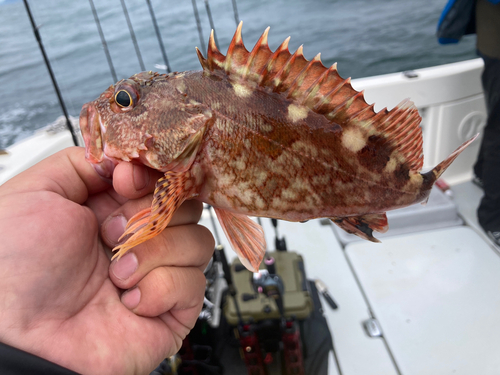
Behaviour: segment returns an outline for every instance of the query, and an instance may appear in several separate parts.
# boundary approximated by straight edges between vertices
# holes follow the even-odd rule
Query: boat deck
[[[451,188],[453,192],[454,200],[456,202],[460,216],[464,219],[465,223],[472,228],[488,243],[497,251],[500,253],[500,249],[494,245],[492,241],[481,228],[478,222],[476,211],[482,197],[483,193],[481,188],[471,182],[466,182],[454,186]]]
[[[500,327],[496,323],[496,316],[492,311],[500,311],[500,298],[495,285],[500,285],[500,258],[491,241],[479,228],[475,212],[483,191],[469,181],[452,187],[453,197],[463,224],[392,236],[390,230],[379,245],[365,241],[355,241],[343,245],[332,225],[320,220],[313,220],[303,224],[279,221],[278,234],[285,237],[289,250],[298,252],[304,259],[307,278],[323,280],[339,307],[336,311],[323,302],[323,309],[332,333],[342,374],[468,374],[472,368],[481,369],[480,374],[496,374],[500,362],[493,349],[500,345]],[[362,324],[370,318],[375,318],[384,334],[380,337],[369,337]],[[270,249],[274,246],[274,229],[268,219],[261,219]],[[217,222],[216,230],[229,258],[236,258]],[[201,223],[214,231],[209,215],[204,213]],[[332,354],[328,374],[338,374]],[[431,200],[428,207],[423,209],[433,210]]]

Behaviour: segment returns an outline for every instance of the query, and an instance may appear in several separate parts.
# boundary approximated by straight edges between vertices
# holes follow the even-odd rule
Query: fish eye
[[[132,97],[128,91],[124,90],[119,90],[115,95],[115,101],[119,106],[124,108],[133,106],[134,103]]]
[[[116,113],[121,113],[130,111],[138,105],[140,101],[140,88],[135,81],[129,79],[121,81],[114,87],[114,92],[113,97],[109,99],[109,102],[112,110]]]

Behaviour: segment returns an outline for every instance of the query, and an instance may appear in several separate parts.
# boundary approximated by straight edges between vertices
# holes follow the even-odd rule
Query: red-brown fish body
[[[433,170],[425,174],[419,173],[423,162],[420,117],[412,102],[405,101],[389,112],[385,109],[377,113],[350,84],[339,76],[334,65],[328,69],[323,66],[318,56],[309,61],[304,58],[300,47],[293,55],[288,52],[288,39],[273,53],[267,45],[267,29],[251,52],[246,51],[241,39],[241,23],[225,56],[219,53],[211,36],[207,60],[197,51],[204,71],[162,75],[150,72],[140,73],[109,88],[99,99],[83,106],[81,117],[81,126],[86,144],[87,158],[101,174],[110,178],[113,165],[120,160],[140,162],[165,173],[165,177],[159,180],[151,209],[143,211],[130,220],[125,233],[127,241],[118,247],[119,257],[130,248],[160,233],[166,226],[177,207],[186,199],[196,198],[214,206],[220,222],[232,246],[249,269],[256,270],[266,249],[262,229],[246,215],[270,217],[293,221],[301,221],[322,217],[330,218],[343,229],[373,241],[372,230],[387,231],[385,211],[409,205],[426,199],[435,180],[472,140],[467,142]]]
[[[214,206],[248,215],[271,217],[294,221],[301,221],[319,217],[347,216],[384,211],[413,203],[418,200],[423,179],[418,172],[410,173],[408,167],[397,162],[398,155],[391,156],[390,148],[376,144],[381,138],[374,135],[364,144],[349,144],[342,126],[331,122],[323,116],[313,112],[258,87],[241,97],[236,94],[233,85],[227,80],[216,81],[200,73],[187,73],[183,80],[188,96],[211,107],[215,123],[206,129],[203,143],[192,171],[203,175],[203,185],[200,191],[200,199]],[[290,116],[291,111],[302,112],[304,118]]]

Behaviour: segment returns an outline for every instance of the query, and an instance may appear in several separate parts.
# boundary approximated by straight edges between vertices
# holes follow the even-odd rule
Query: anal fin
[[[233,249],[237,254],[243,265],[249,270],[253,272],[258,272],[260,264],[264,258],[266,247],[264,233],[262,227],[245,215],[233,213],[219,208],[213,207],[216,213],[220,224]]]
[[[381,242],[373,236],[373,230],[384,234],[388,229],[388,225],[387,218],[385,213],[379,213],[377,214],[368,214],[359,216],[339,217],[334,217],[330,218],[333,222],[348,233],[356,235],[361,238],[377,243]]]

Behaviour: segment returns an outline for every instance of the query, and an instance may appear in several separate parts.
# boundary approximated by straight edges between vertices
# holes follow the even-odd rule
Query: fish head
[[[121,161],[130,161],[162,171],[173,170],[178,159],[184,155],[186,148],[193,140],[193,136],[199,134],[204,121],[195,121],[207,116],[198,104],[188,100],[182,89],[185,85],[183,73],[160,74],[151,72],[142,72],[112,85],[95,100],[83,105],[80,116],[80,125],[86,148],[86,158],[103,178],[110,179],[115,166]]]

